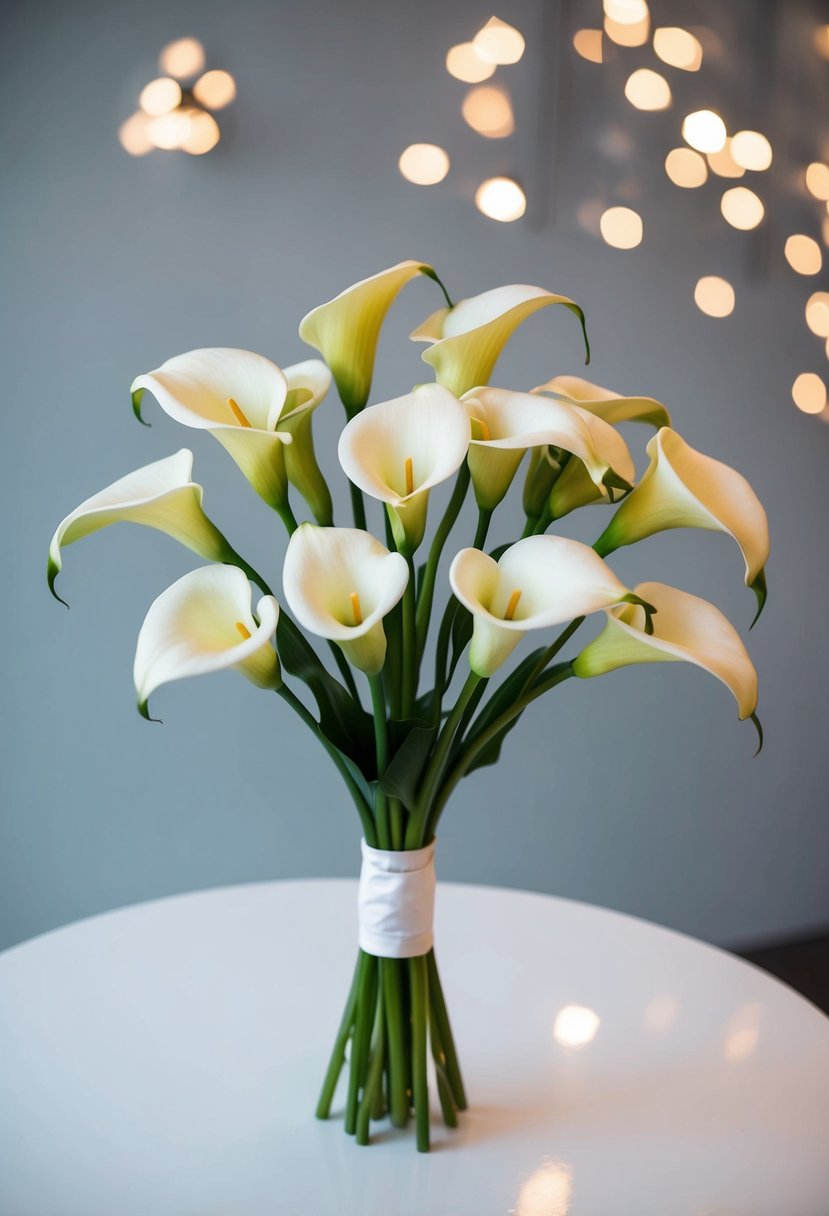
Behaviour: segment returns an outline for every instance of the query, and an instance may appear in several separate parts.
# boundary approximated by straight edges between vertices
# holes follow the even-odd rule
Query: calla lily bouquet
[[[204,349],[177,356],[132,383],[132,401],[140,421],[145,392],[175,421],[218,438],[254,490],[273,508],[289,533],[279,598],[206,514],[188,449],[132,472],[85,501],[59,524],[49,548],[48,579],[54,593],[66,546],[111,523],[126,521],[165,531],[208,562],[179,579],[152,603],[138,637],[134,668],[139,711],[148,719],[150,696],[169,681],[234,667],[260,689],[273,690],[315,735],[338,769],[359,816],[363,835],[359,959],[316,1111],[327,1118],[342,1068],[349,1061],[344,1127],[368,1144],[372,1118],[403,1126],[414,1115],[418,1149],[429,1149],[428,1048],[444,1120],[453,1127],[467,1102],[433,948],[434,838],[449,797],[464,776],[499,759],[504,738],[533,703],[572,679],[593,679],[630,664],[682,661],[709,671],[734,694],[740,719],[756,719],[757,676],[739,634],[715,606],[685,591],[651,581],[626,587],[605,561],[615,550],[667,529],[693,527],[725,532],[737,542],[761,611],[769,546],[766,513],[746,480],[732,469],[691,448],[674,429],[666,408],[653,398],[621,396],[575,376],[558,376],[527,392],[491,386],[493,368],[512,332],[532,314],[556,305],[585,320],[577,303],[534,286],[510,285],[452,304],[432,266],[409,260],[356,284],[302,319],[299,335],[323,356],[283,369],[257,354],[233,349]],[[443,291],[445,303],[412,334],[435,378],[392,400],[368,404],[378,338],[386,313],[405,284],[423,275]],[[335,522],[331,493],[315,456],[312,422],[333,378],[347,416],[337,453],[350,487],[353,520]],[[488,529],[526,458],[522,514],[513,543],[487,552]],[[550,531],[568,513],[593,504],[612,512],[592,548]],[[439,570],[467,496],[474,496],[479,523],[471,544],[454,543],[447,585]],[[640,479],[619,425],[631,421],[654,429]],[[567,659],[561,653],[590,614],[604,614],[604,629]],[[427,542],[431,491],[444,482],[453,488]],[[367,530],[366,498],[382,504],[380,537]],[[503,674],[514,650],[528,634],[540,644]],[[313,520],[299,523],[294,510],[301,500]]]

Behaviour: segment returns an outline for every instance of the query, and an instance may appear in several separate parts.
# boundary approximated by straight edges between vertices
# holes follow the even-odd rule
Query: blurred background
[[[60,589],[73,610],[55,604],[45,586],[46,548],[57,521],[85,497],[134,468],[191,445],[208,511],[235,545],[277,585],[284,542],[278,523],[211,438],[180,430],[147,398],[148,431],[131,416],[131,378],[194,346],[250,347],[284,365],[311,355],[296,334],[301,315],[357,280],[409,256],[435,264],[455,300],[507,282],[537,283],[583,304],[594,353],[589,378],[625,394],[651,394],[667,404],[687,441],[742,470],[767,504],[772,533],[768,608],[747,641],[761,678],[762,755],[724,687],[687,665],[632,668],[595,682],[574,682],[530,711],[504,747],[504,762],[464,781],[440,830],[440,877],[521,887],[594,901],[736,948],[825,933],[829,920],[829,837],[826,790],[826,515],[829,186],[829,5],[799,0],[639,0],[524,0],[501,4],[487,40],[472,42],[493,15],[488,0],[390,0],[55,2],[6,0],[2,8],[2,327],[3,690],[0,947],[115,906],[201,887],[291,876],[357,874],[358,822],[331,766],[285,707],[230,673],[161,690],[154,704],[164,726],[144,723],[135,710],[131,673],[135,637],[151,599],[198,561],[159,533],[118,526],[66,551]],[[617,555],[611,563],[625,581],[663,580],[714,600],[744,632],[755,610],[737,547],[722,534],[671,532]],[[578,326],[567,312],[545,309],[518,331],[493,381],[527,389],[557,374],[584,372]],[[426,376],[408,332],[442,301],[425,278],[399,297],[382,336],[373,400],[400,394]],[[319,454],[346,516],[334,449],[343,414],[333,396],[314,416]],[[604,526],[601,508],[587,508],[561,530],[590,542]],[[495,528],[502,540],[522,516],[515,495]],[[640,472],[648,431],[627,429]],[[470,543],[472,520],[466,518],[456,544]]]

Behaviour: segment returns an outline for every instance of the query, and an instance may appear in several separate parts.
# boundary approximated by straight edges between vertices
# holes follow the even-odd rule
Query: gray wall
[[[758,263],[748,242],[715,223],[717,195],[638,187],[649,239],[636,253],[608,251],[573,222],[580,197],[612,197],[613,167],[594,168],[601,92],[578,65],[561,66],[558,147],[537,160],[534,141],[552,138],[538,94],[552,62],[538,2],[501,6],[530,36],[528,57],[510,79],[519,113],[519,135],[502,148],[465,133],[457,110],[463,90],[444,75],[441,55],[489,16],[487,4],[350,3],[36,3],[3,5],[3,401],[2,471],[4,592],[0,600],[5,659],[0,882],[0,945],[108,908],[188,889],[280,876],[354,874],[358,863],[356,818],[318,747],[277,701],[232,674],[173,686],[155,699],[165,726],[147,725],[135,713],[130,671],[135,637],[151,598],[195,563],[191,554],[145,529],[115,528],[67,551],[62,585],[71,613],[49,599],[44,580],[46,544],[58,519],[85,496],[129,470],[186,445],[194,448],[208,509],[235,543],[278,582],[283,540],[274,520],[215,442],[179,429],[148,401],[151,432],[133,422],[126,392],[133,375],[195,345],[244,345],[286,364],[306,355],[295,330],[301,314],[354,280],[409,255],[434,261],[457,297],[509,281],[535,282],[577,297],[589,315],[596,381],[665,399],[688,440],[742,469],[766,500],[773,533],[769,608],[749,642],[761,679],[766,750],[754,761],[752,727],[738,725],[730,695],[714,681],[687,667],[631,669],[600,682],[574,683],[530,714],[506,746],[506,762],[465,782],[441,830],[439,869],[442,877],[532,888],[599,902],[726,943],[807,930],[829,920],[826,806],[825,625],[829,586],[825,550],[827,427],[793,409],[788,392],[796,371],[823,368],[822,346],[803,329],[803,298],[814,287],[786,273],[779,254],[786,223],[770,219],[774,256]],[[239,78],[239,101],[222,121],[227,136],[215,153],[198,160],[171,154],[130,160],[114,138],[164,41],[192,32]],[[737,548],[722,535],[672,533],[619,555],[614,565],[624,579],[663,579],[716,600],[742,628],[753,614]],[[580,371],[579,338],[572,317],[545,313],[530,321],[502,362],[496,381],[527,388],[557,372]],[[525,224],[495,226],[469,205],[475,182],[492,171],[513,170],[540,193],[552,166],[557,222],[548,222],[535,204]],[[423,373],[407,330],[438,302],[425,280],[400,299],[383,339],[376,397],[402,392]],[[409,141],[438,137],[453,151],[456,169],[444,189],[417,190],[398,177],[395,158]],[[695,311],[690,292],[699,272],[722,267],[737,280],[740,304],[732,319],[715,323]],[[622,115],[617,95],[609,114],[640,127],[636,156],[664,157],[672,117]],[[332,474],[340,408],[332,399],[316,416],[323,461]],[[603,517],[585,511],[569,533],[592,539]]]

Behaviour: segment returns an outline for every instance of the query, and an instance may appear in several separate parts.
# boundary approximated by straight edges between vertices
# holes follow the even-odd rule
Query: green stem
[[[417,648],[416,625],[415,573],[413,560],[410,555],[406,559],[409,569],[409,577],[402,601],[402,699],[401,711],[404,718],[410,717],[413,713],[416,696],[417,676]]]
[[[299,525],[288,500],[287,495],[283,502],[275,508],[288,532],[290,536],[295,532]]]
[[[410,849],[423,846],[423,834],[431,802],[438,787],[452,742],[467,705],[481,682],[484,678],[471,671],[449,716],[438,738],[424,776],[417,809],[410,819],[406,836],[406,847]]]
[[[356,1127],[356,1144],[367,1145],[369,1141],[369,1129],[371,1116],[375,1107],[382,1076],[385,1045],[385,1027],[383,990],[381,986],[377,995],[374,1030],[369,1069],[357,1116]]]
[[[540,535],[545,533],[552,522],[553,517],[549,505],[549,501],[546,501],[541,514],[536,523],[533,534]]]
[[[345,1059],[346,1047],[354,1025],[360,970],[360,962],[358,958],[348,997],[323,1083],[315,1114],[318,1119],[325,1119],[329,1117],[331,1104]]]
[[[349,692],[359,707],[361,704],[353,672],[344,654],[336,642],[329,640],[328,644],[344,682]]]
[[[429,996],[431,1008],[436,1021],[445,1058],[445,1065],[448,1079],[451,1086],[455,1104],[459,1110],[467,1110],[467,1100],[450,1022],[437,966],[435,953],[432,949],[426,957],[429,982]]]
[[[344,1126],[347,1134],[354,1134],[356,1130],[359,1099],[366,1075],[377,993],[377,958],[362,951],[360,957],[356,1017],[349,1071],[349,1083]]]
[[[437,528],[434,536],[418,593],[416,615],[418,659],[423,655],[431,615],[437,571],[443,549],[461,509],[467,492],[470,476],[468,465],[465,461],[459,471],[454,489],[446,510]]]
[[[231,548],[229,553],[223,564],[231,564],[236,566],[244,572],[250,581],[260,588],[263,594],[273,596],[273,592],[268,584],[265,580],[256,570]]]
[[[366,519],[364,499],[362,493],[358,487],[349,481],[349,486],[355,527],[366,531]]]
[[[379,963],[381,980],[383,987],[387,1020],[389,1069],[389,1111],[392,1124],[397,1127],[406,1127],[409,1115],[409,1104],[407,1092],[407,1074],[402,983],[402,969],[405,964],[398,959],[382,958]]]
[[[493,512],[490,508],[479,508],[479,517],[475,537],[473,541],[473,547],[482,550],[488,533]]]
[[[538,518],[527,515],[526,518],[525,526],[520,539],[524,539],[534,534],[538,522]]]
[[[381,673],[367,676],[371,693],[378,779],[384,775],[388,761],[388,743],[385,698]],[[375,804],[376,810],[377,833],[380,848],[389,849],[391,845],[389,820],[386,793],[378,782]]]
[[[429,1006],[427,965],[425,955],[408,959],[412,998],[412,1031],[413,1101],[416,1125],[416,1143],[418,1152],[428,1152],[430,1147],[430,1121],[427,1068],[428,1010]]]

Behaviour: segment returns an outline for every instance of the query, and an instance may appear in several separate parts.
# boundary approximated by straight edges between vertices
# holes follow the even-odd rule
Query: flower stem
[[[488,533],[493,511],[490,509],[481,507],[479,511],[478,523],[475,536],[473,543],[474,548],[482,550]]]
[[[288,500],[286,496],[283,502],[275,508],[290,536],[294,533],[299,525]]]
[[[429,983],[429,996],[432,1012],[439,1032],[439,1036],[445,1059],[445,1066],[448,1080],[451,1087],[455,1104],[459,1110],[467,1110],[467,1100],[448,1014],[433,948],[426,957]]]
[[[470,479],[468,464],[464,462],[459,471],[452,495],[434,536],[418,593],[416,617],[418,654],[420,659],[424,649],[430,621],[437,570],[443,549],[465,499]]]
[[[410,849],[423,846],[423,836],[431,803],[443,773],[446,759],[457,729],[468,703],[483,678],[471,670],[456,702],[438,738],[424,776],[417,810],[411,817],[408,825],[406,837],[406,847]]]
[[[381,673],[377,673],[367,676],[370,688],[373,716],[378,780],[383,777],[388,761],[388,743],[385,698]],[[377,831],[380,848],[387,849],[391,847],[390,827],[387,800],[385,791],[378,782],[375,800]]]
[[[345,1119],[345,1129],[348,1134],[355,1134],[360,1093],[367,1068],[376,999],[378,958],[361,950],[360,957],[356,1016],[350,1063],[349,1080]]]
[[[345,1061],[346,1047],[354,1026],[360,971],[360,959],[358,958],[346,1004],[323,1083],[315,1114],[317,1118],[323,1120],[329,1117],[331,1105],[341,1071]]]
[[[415,571],[412,557],[407,555],[406,559],[409,569],[409,577],[402,601],[402,700],[401,711],[404,718],[410,717],[413,713],[416,696],[417,678],[417,645],[416,626]]]
[[[412,1044],[413,1098],[416,1126],[416,1144],[419,1152],[428,1152],[430,1147],[430,1120],[427,1069],[427,1051],[429,996],[428,976],[425,955],[408,959],[411,990],[412,1014]]]
[[[407,1074],[402,984],[404,963],[397,959],[383,958],[379,964],[387,1018],[389,1069],[389,1111],[392,1124],[397,1127],[406,1127],[409,1115],[409,1103],[407,1093]]]
[[[369,1129],[370,1121],[376,1102],[378,1091],[381,1086],[385,1046],[385,1031],[383,990],[381,985],[377,996],[375,1020],[370,1062],[362,1098],[358,1110],[356,1126],[356,1144],[367,1145],[369,1141]]]
[[[361,491],[357,486],[349,481],[349,486],[355,527],[366,531],[366,519],[364,499]]]

